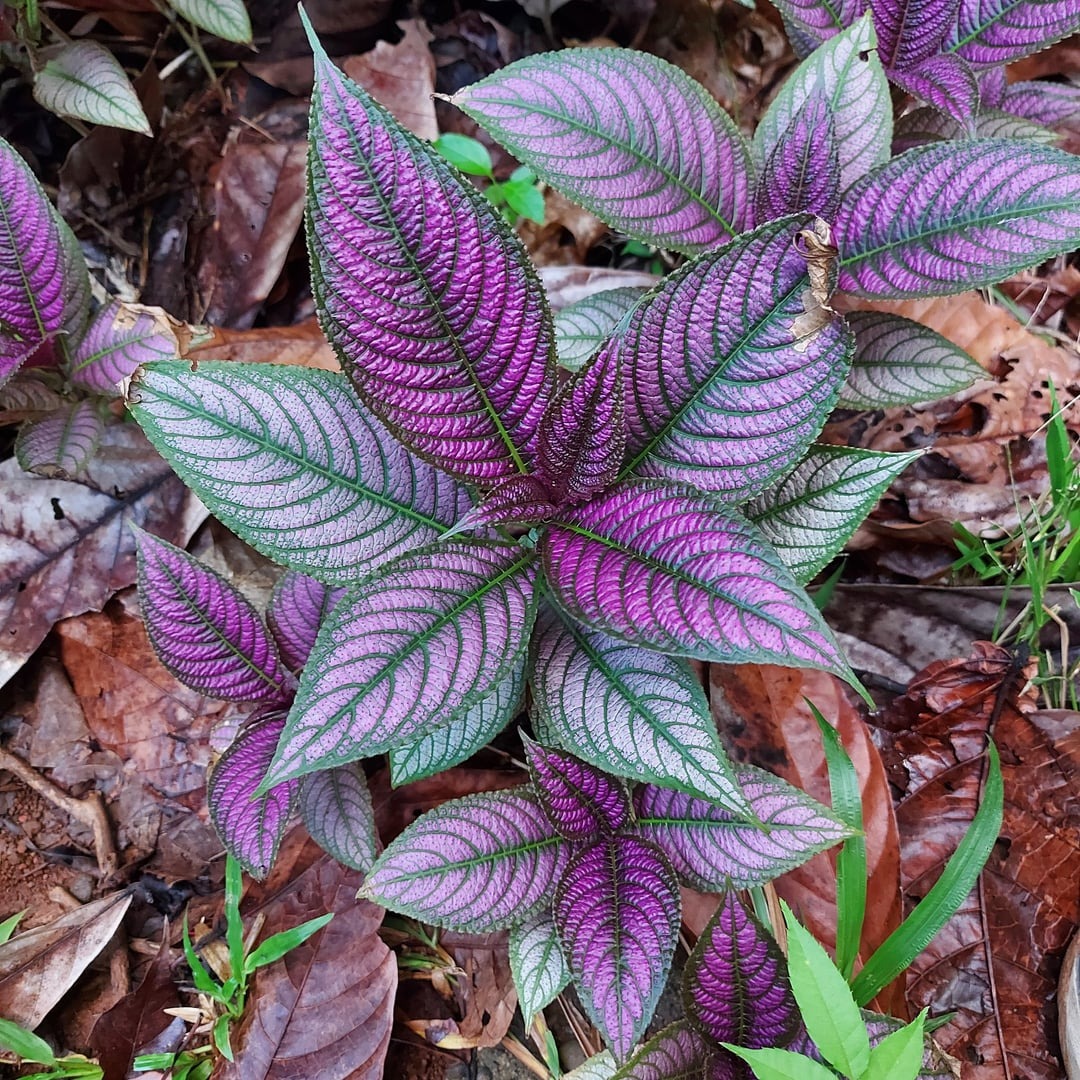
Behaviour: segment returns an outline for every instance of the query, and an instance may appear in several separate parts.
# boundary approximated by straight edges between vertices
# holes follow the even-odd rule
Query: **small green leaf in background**
[[[295,928],[273,935],[253,950],[244,963],[244,974],[250,974],[259,968],[273,963],[304,942],[333,919],[333,912],[308,921]]]
[[[869,1067],[861,1080],[917,1080],[921,1070],[924,1051],[924,1027],[928,1009],[923,1009],[913,1022],[887,1036],[872,1049]]]
[[[0,945],[9,940],[28,909],[24,910],[13,915],[0,923]]]
[[[196,26],[222,39],[242,44],[249,44],[253,36],[249,17],[243,0],[169,0],[171,7],[177,12]]]
[[[52,1066],[56,1065],[57,1060],[52,1050],[46,1042],[38,1036],[10,1020],[0,1018],[0,1048],[10,1051],[26,1061]]]
[[[543,194],[536,185],[536,175],[524,165],[514,171],[509,180],[500,185],[506,203],[514,213],[542,225],[544,221],[544,199]]]
[[[490,154],[486,146],[474,138],[456,133],[445,133],[431,144],[448,162],[465,174],[493,179],[493,166]]]
[[[726,1043],[722,1043],[725,1049],[747,1062],[758,1080],[835,1080],[835,1074],[823,1065],[804,1055],[781,1049],[747,1049]]]

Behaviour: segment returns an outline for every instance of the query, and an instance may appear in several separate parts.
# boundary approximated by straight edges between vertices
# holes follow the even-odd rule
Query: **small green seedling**
[[[135,1072],[154,1071],[168,1072],[170,1080],[208,1080],[213,1071],[214,1063],[211,1055],[212,1047],[208,1045],[176,1053],[163,1053],[142,1055],[135,1058],[133,1066]]]
[[[486,146],[474,138],[456,133],[448,133],[439,137],[432,145],[443,157],[463,173],[489,181],[484,190],[485,197],[500,210],[512,226],[520,216],[542,225],[544,221],[544,194],[538,189],[536,174],[524,166],[518,166],[506,181],[497,181],[494,176],[492,159]]]
[[[23,1080],[65,1080],[77,1078],[84,1080],[101,1080],[104,1072],[97,1063],[81,1055],[69,1055],[57,1058],[48,1043],[32,1032],[12,1021],[0,1017],[0,1050],[10,1051],[23,1061],[46,1066],[46,1070],[25,1076]],[[11,921],[0,924],[0,934]],[[21,915],[12,917],[17,921]]]

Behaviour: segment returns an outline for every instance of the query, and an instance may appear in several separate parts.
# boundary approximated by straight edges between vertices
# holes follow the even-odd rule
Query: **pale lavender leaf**
[[[998,66],[1025,57],[1067,36],[1080,32],[1080,9],[1074,0],[962,0],[956,22],[945,44],[945,49],[956,53],[975,67]]]
[[[780,219],[760,227],[723,248],[701,256],[677,270],[632,311],[627,323],[598,356],[617,358],[626,373],[627,462],[623,472],[688,482],[738,502],[757,493],[796,462],[821,428],[845,378],[852,342],[843,321],[824,306],[833,260],[826,254],[814,263],[815,284],[808,277],[808,259],[803,245],[816,220],[806,216]]]
[[[522,734],[534,790],[551,823],[564,838],[570,841],[587,841],[616,833],[631,821],[630,795],[622,782],[564,751],[543,746]]]
[[[579,850],[568,863],[555,892],[553,916],[581,1003],[618,1060],[625,1060],[651,1020],[670,967],[681,922],[681,906],[678,882],[662,849],[635,836],[623,836]]]
[[[800,1015],[788,981],[786,963],[772,935],[759,923],[732,890],[725,893],[690,956],[684,972],[684,1003],[688,1019],[715,1042],[725,1042],[751,1049],[788,1046],[800,1023]]]
[[[163,664],[185,685],[219,699],[287,704],[296,682],[282,664],[274,644],[257,613],[237,589],[182,550],[148,533],[137,531],[140,602],[150,641]]]
[[[522,1014],[524,1018],[526,1030],[531,1029],[534,1016],[548,1004],[567,986],[571,977],[550,911],[546,908],[540,910],[529,919],[511,928],[509,939],[509,960]]]
[[[83,257],[73,234],[56,212],[28,166],[8,143],[0,138],[0,386],[41,344],[64,333],[77,338],[84,326],[89,298],[89,281]]]
[[[752,166],[746,142],[735,125],[707,91],[678,68],[648,53],[594,47],[528,56],[459,91],[452,100],[544,180],[618,230],[655,246],[690,252],[706,249],[741,231],[748,219]]]
[[[139,365],[156,360],[174,359],[178,356],[178,342],[167,315],[162,309],[110,301],[93,319],[72,355],[68,372],[73,384],[103,395],[116,396],[120,393],[119,384],[133,373]]]
[[[281,657],[291,670],[298,671],[305,665],[322,623],[347,590],[340,588],[331,588],[306,575],[287,570],[275,585],[266,613],[266,621],[278,647]]]
[[[256,714],[248,725],[241,730],[210,772],[207,782],[207,800],[211,821],[226,848],[254,878],[262,879],[269,872],[290,816],[297,786],[295,782],[288,782],[274,787],[261,796],[255,794],[265,774],[284,726],[284,712],[277,710],[266,710]]]
[[[252,39],[252,29],[244,0],[170,0],[171,6],[182,15],[197,26],[225,40],[243,44],[250,43]]]
[[[618,1069],[618,1065],[608,1050],[604,1050],[597,1054],[592,1056],[575,1069],[563,1074],[563,1080],[612,1080]]]
[[[378,855],[380,846],[376,830],[371,797],[362,767],[356,763],[317,772],[304,777],[298,784],[299,813],[312,839],[343,865],[365,872],[371,869]]]
[[[550,608],[542,609],[532,643],[532,681],[533,722],[544,730],[539,741],[567,748],[594,766],[635,781],[647,781],[720,801],[733,811],[749,813],[749,807],[737,785],[732,765],[722,746],[698,676],[687,662],[629,644],[567,622]]]
[[[488,694],[452,723],[437,727],[408,742],[391,748],[388,756],[392,784],[398,786],[436,774],[464,761],[494,739],[513,718],[520,706],[525,682],[523,663]]]
[[[683,1019],[663,1029],[642,1045],[623,1067],[614,1074],[613,1080],[745,1080],[745,1074],[735,1069],[729,1056],[712,1044]]]
[[[918,107],[900,117],[896,124],[892,150],[896,156],[929,143],[967,139],[972,136],[968,128],[936,109],[928,107]],[[975,117],[974,130],[975,137],[995,139],[1020,139],[1048,145],[1058,143],[1060,136],[1055,132],[1031,121],[997,109],[983,106]]]
[[[344,376],[292,366],[201,363],[194,373],[188,363],[162,363],[140,368],[132,389],[132,410],[153,443],[180,476],[224,524],[275,561],[320,580],[341,583],[363,577],[385,561],[435,539],[465,513],[472,503],[464,487],[399,446],[358,401]]]
[[[1064,151],[1007,140],[974,139],[962,143],[929,145],[911,150],[876,170],[844,194],[836,222],[836,243],[841,253],[840,287],[863,296],[896,297],[943,295],[997,282],[1013,273],[1080,245],[1080,160]]]
[[[313,292],[322,327],[368,407],[411,448],[447,472],[486,485],[528,470],[539,422],[554,386],[552,323],[543,290],[519,241],[488,201],[432,150],[400,125],[360,87],[342,74],[312,37],[316,68],[311,127],[307,216]]]
[[[737,768],[740,783],[758,821],[738,819],[714,803],[650,785],[642,785],[633,793],[639,833],[662,847],[681,879],[691,886],[708,892],[762,885],[850,835],[848,829],[826,809],[793,786],[762,770],[744,766]]]
[[[804,57],[855,23],[868,10],[867,0],[841,0],[831,3],[822,3],[818,0],[777,0],[775,6],[783,17],[786,28],[794,33],[798,40],[798,54]]]
[[[825,668],[850,680],[853,676],[821,616],[756,528],[714,497],[683,486],[629,480],[550,525],[539,544],[548,584],[559,604],[574,618],[625,641],[676,655],[723,663],[750,662]]]
[[[1030,120],[1037,124],[1052,128],[1065,124],[1076,124],[1080,119],[1080,85],[1056,83],[1043,81],[1024,81],[1011,84],[1005,88],[997,105],[1004,111]]]
[[[914,68],[888,71],[890,80],[905,91],[958,121],[969,134],[976,134],[976,116],[979,105],[979,89],[974,72],[964,60],[952,53],[928,58]]]
[[[840,403],[844,408],[875,409],[904,404],[931,402],[968,387],[972,382],[986,374],[968,353],[934,331],[918,322],[884,312],[853,312],[847,318],[856,339],[856,354],[848,380],[841,392]]]
[[[646,288],[624,287],[597,292],[568,306],[555,315],[554,329],[557,352],[560,365],[575,372],[608,338],[619,322],[647,292]]]
[[[15,444],[15,453],[23,470],[47,477],[68,480],[77,479],[83,472],[97,448],[104,433],[105,426],[97,403],[89,399],[78,402],[66,404],[49,415],[26,425],[20,431]]]
[[[916,68],[923,62],[939,54],[943,42],[955,24],[961,0],[874,0],[872,8],[881,62],[887,70],[906,71]]]
[[[844,24],[853,23],[802,62],[783,85],[754,132],[754,145],[758,160],[764,162],[788,138],[793,122],[809,97],[823,95],[828,105],[833,123],[843,191],[875,166],[889,160],[893,110],[888,82],[876,50],[877,41],[871,16],[859,10],[844,15]],[[816,0],[809,0],[806,6],[824,14],[827,9]]]
[[[360,895],[386,907],[429,923],[471,933],[488,933],[520,922],[551,902],[552,883],[560,878],[570,849],[554,831],[528,786],[505,791],[480,793],[444,803],[423,815],[388,846],[366,878]]]
[[[526,647],[534,616],[533,585],[536,573],[532,553],[512,543],[457,539],[397,559],[349,592],[336,606],[324,624],[306,668],[268,784],[387,751],[436,727],[454,723],[512,673]]]

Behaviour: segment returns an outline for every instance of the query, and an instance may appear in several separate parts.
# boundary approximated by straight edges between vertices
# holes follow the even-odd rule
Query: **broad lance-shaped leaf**
[[[149,438],[181,477],[224,524],[275,561],[321,580],[339,583],[358,580],[385,561],[435,539],[465,513],[471,503],[463,487],[399,446],[357,400],[344,376],[300,367],[202,363],[194,373],[186,362],[152,364],[139,370],[131,390],[132,410]]]
[[[795,462],[820,430],[846,375],[851,337],[840,319],[822,306],[827,296],[809,281],[800,237],[814,221],[808,216],[774,221],[716,251],[705,254],[669,276],[630,315],[627,325],[599,355],[617,357],[626,376],[627,463],[623,472],[689,482],[738,502],[757,493]],[[829,276],[827,259],[821,277]]]
[[[891,483],[921,452],[903,454],[883,453],[836,446],[814,446],[796,468],[773,487],[746,505],[744,511],[775,549],[800,584],[808,583],[839,551]]]
[[[896,125],[893,146],[894,155],[899,155],[924,144],[950,140],[962,140],[971,137],[970,124],[965,125],[929,106],[914,109],[899,118]],[[998,109],[981,106],[974,120],[974,136],[982,138],[1020,140],[1052,146],[1061,140],[1058,133],[1037,123]]]
[[[686,1021],[681,1020],[663,1029],[641,1046],[622,1068],[615,1072],[612,1080],[746,1080],[746,1073],[733,1066],[734,1059],[729,1059]]]
[[[519,240],[482,195],[333,65],[313,37],[316,79],[312,108],[307,219],[313,290],[321,326],[367,405],[403,442],[447,472],[487,486],[528,469],[539,423],[554,385],[552,326],[543,290]]]
[[[281,663],[275,644],[255,610],[235,587],[180,549],[141,530],[137,532],[140,601],[150,641],[163,664],[185,685],[219,699],[287,704],[296,682]]]
[[[389,845],[367,877],[359,895],[387,907],[433,924],[470,933],[488,933],[523,921],[550,901],[553,883],[561,877],[570,848],[551,826],[528,786],[505,791],[480,793],[445,803],[423,815]]]
[[[747,222],[753,170],[746,142],[732,121],[703,87],[673,65],[642,52],[599,48],[570,50],[527,57],[459,91],[451,100],[543,179],[620,231],[656,246],[688,252],[703,250],[741,231]]]
[[[240,43],[249,43],[252,38],[252,31],[249,17],[243,0],[169,0],[170,6],[197,26],[225,40]]]
[[[310,774],[299,781],[299,812],[310,835],[319,845],[343,865],[365,872],[371,869],[380,851],[371,798],[362,767],[356,763]]]
[[[269,872],[290,816],[297,785],[294,781],[278,785],[260,795],[256,793],[272,757],[284,724],[284,714],[276,709],[258,713],[241,731],[210,772],[207,783],[207,800],[211,820],[226,848],[252,876],[261,879]]]
[[[907,92],[959,121],[968,134],[976,134],[976,116],[979,104],[979,90],[974,72],[964,60],[952,53],[931,57],[912,69],[901,71],[890,71],[889,75],[892,82]]]
[[[545,747],[522,734],[535,793],[554,827],[568,841],[583,841],[613,835],[628,824],[632,818],[629,794],[622,782],[564,751]]]
[[[525,684],[524,663],[520,664],[488,694],[452,723],[437,727],[412,740],[391,748],[388,756],[392,784],[398,786],[444,771],[466,760],[494,739],[513,718],[520,706]]]
[[[70,230],[56,212],[28,166],[7,142],[0,138],[0,386],[41,344],[63,332],[77,338],[83,329],[89,297],[89,279],[79,246]]]
[[[97,448],[103,435],[105,426],[96,402],[88,399],[73,404],[69,403],[47,416],[23,427],[16,440],[15,451],[20,465],[24,470],[48,477],[69,480],[79,477]]]
[[[836,243],[841,253],[840,286],[856,295],[890,297],[943,295],[997,282],[1015,272],[1080,245],[1080,161],[1073,155],[1045,146],[1025,146],[1013,140],[974,139],[961,143],[932,145],[911,150],[876,170],[844,194],[836,222]]]
[[[834,130],[840,171],[841,192],[890,156],[893,111],[888,83],[876,49],[877,42],[870,14],[856,19],[862,10],[855,10],[843,23],[854,22],[800,64],[784,84],[758,125],[754,137],[754,148],[758,161],[766,162],[791,135],[794,123],[807,100],[814,96],[823,96],[828,106]],[[819,0],[808,0],[807,8],[824,14],[827,9]],[[845,3],[841,8],[856,7],[856,3]],[[789,4],[779,5],[784,12]]]
[[[280,655],[290,669],[297,671],[304,666],[317,637],[321,624],[347,590],[343,588],[331,588],[306,575],[288,570],[275,585],[266,613],[266,621],[278,647]]]
[[[800,1025],[800,1015],[787,979],[786,962],[773,937],[751,914],[733,891],[727,891],[688,959],[684,975],[684,1001],[687,1017],[715,1042],[728,1042],[747,1048],[786,1047]]]
[[[908,71],[939,53],[943,42],[955,23],[961,0],[873,0],[873,17],[878,40],[878,51],[883,65],[889,71]]]
[[[867,0],[841,0],[835,3],[823,3],[819,0],[777,0],[775,6],[782,16],[785,26],[799,56],[806,56],[853,24],[868,10]]]
[[[1080,30],[1080,10],[1074,0],[961,0],[957,20],[945,44],[946,49],[957,54],[976,67],[1003,65],[1022,58]]]
[[[626,643],[566,621],[550,608],[541,611],[533,638],[532,694],[534,722],[545,729],[540,741],[566,748],[598,768],[635,781],[647,781],[718,801],[735,812],[751,813],[720,740],[698,677],[687,662]]]
[[[435,727],[454,723],[513,671],[527,644],[535,612],[533,597],[535,570],[532,553],[512,543],[459,540],[432,547],[398,559],[353,589],[338,603],[323,626],[309,660],[266,785],[384,752]]]
[[[739,782],[759,821],[753,823],[738,819],[714,803],[650,785],[641,785],[634,794],[638,833],[663,847],[681,880],[695,888],[711,892],[763,884],[845,838],[849,830],[827,810],[798,789],[761,770],[743,766],[738,769]]]
[[[554,324],[555,342],[560,366],[575,372],[606,341],[619,322],[647,292],[642,288],[625,287],[598,292],[586,297],[556,313]]]
[[[1009,85],[1003,89],[999,105],[1001,109],[1049,127],[1053,127],[1080,119],[1080,86],[1037,81],[1024,81]]]
[[[550,525],[539,545],[547,580],[557,601],[571,617],[623,640],[672,654],[720,663],[760,662],[825,668],[847,679],[854,678],[821,616],[756,528],[714,497],[685,486],[626,481]]]
[[[119,395],[121,381],[131,375],[139,365],[157,360],[175,359],[178,355],[178,342],[165,313],[162,309],[110,301],[93,319],[72,355],[69,371],[71,383],[99,394],[115,397]]]
[[[625,1059],[650,1022],[669,970],[682,919],[678,882],[662,849],[635,836],[622,836],[586,848],[572,857],[556,889],[552,913],[582,1005],[618,1059]]]
[[[567,986],[571,977],[550,911],[542,909],[529,919],[511,928],[509,939],[509,960],[522,1014],[525,1020],[526,1029],[531,1029],[533,1018]]]
[[[122,67],[109,50],[96,42],[84,40],[49,47],[39,53],[39,58],[45,61],[44,66],[35,72],[33,94],[36,101],[46,109],[59,115],[151,135],[151,129],[136,92]]]

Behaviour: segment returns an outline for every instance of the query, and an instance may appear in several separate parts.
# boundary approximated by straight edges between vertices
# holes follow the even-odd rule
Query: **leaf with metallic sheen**
[[[847,408],[876,409],[897,405],[933,401],[968,387],[975,380],[987,376],[982,367],[966,352],[938,333],[915,321],[884,312],[853,312],[847,318],[856,339],[856,357],[840,397],[840,405]]]
[[[513,671],[526,646],[534,615],[532,555],[515,544],[463,540],[447,542],[397,559],[348,593],[336,606],[324,624],[307,665],[267,785],[383,752],[431,729],[458,720]]]
[[[581,1003],[618,1060],[625,1060],[649,1023],[668,974],[682,918],[679,887],[668,859],[658,846],[634,836],[623,836],[582,849],[571,858],[556,888],[553,911],[554,919]]]
[[[663,847],[680,878],[693,887],[710,892],[763,884],[845,838],[849,830],[823,807],[797,789],[764,771],[744,766],[738,769],[739,782],[760,824],[739,819],[714,803],[650,785],[639,786],[634,796],[639,833]]]
[[[249,17],[243,0],[169,0],[170,6],[197,26],[225,40],[243,44],[250,43],[253,35]]]
[[[563,1074],[563,1080],[612,1080],[618,1068],[617,1064],[608,1050],[604,1050],[597,1054],[592,1056],[575,1069]]]
[[[824,668],[849,679],[853,676],[818,611],[756,528],[713,496],[686,487],[636,480],[624,482],[548,526],[539,547],[548,583],[558,603],[573,618],[627,642],[672,654],[720,663],[759,662]]]
[[[509,959],[521,1010],[527,1030],[531,1028],[533,1017],[556,997],[567,985],[571,978],[550,911],[542,909],[529,919],[511,928],[509,939]]]
[[[486,792],[447,802],[424,814],[389,845],[365,880],[361,895],[394,910],[433,924],[471,933],[486,933],[519,923],[550,902],[553,883],[561,876],[569,846],[554,831],[528,786],[505,791]]]
[[[872,7],[881,61],[887,70],[906,71],[939,54],[943,42],[955,22],[961,0],[874,0]]]
[[[663,1029],[642,1045],[623,1067],[614,1074],[613,1080],[743,1080],[742,1076],[734,1071],[730,1062],[721,1056],[721,1052],[686,1021],[681,1020]]]
[[[541,612],[533,639],[532,702],[546,730],[555,733],[557,743],[597,767],[634,781],[646,781],[722,802],[735,812],[749,812],[749,807],[739,790],[732,766],[720,742],[699,678],[687,662],[623,642],[565,620],[550,608]]]
[[[893,146],[894,154],[898,155],[925,144],[949,140],[961,140],[971,137],[971,132],[957,121],[933,108],[921,106],[902,116],[897,121]],[[974,119],[974,134],[978,137],[996,139],[1018,139],[1052,146],[1061,140],[1058,133],[1037,123],[998,109],[982,106]]]
[[[626,375],[627,462],[623,475],[631,473],[693,483],[737,502],[756,494],[797,461],[824,423],[846,374],[851,343],[842,321],[820,305],[824,297],[809,281],[800,235],[814,220],[807,216],[781,219],[763,226],[724,247],[697,258],[666,278],[630,315],[628,323],[599,355],[617,357]],[[828,259],[821,275],[829,276]]]
[[[178,342],[162,309],[110,301],[93,319],[71,357],[69,373],[73,384],[100,394],[114,397],[120,394],[120,382],[132,374],[139,365],[157,360],[174,359],[178,354]]]
[[[104,433],[104,424],[97,404],[89,399],[72,404],[66,404],[46,417],[28,424],[21,429],[15,443],[15,450],[20,466],[26,471],[52,478],[71,480],[79,477],[97,448]]]
[[[140,602],[150,641],[163,664],[184,684],[218,699],[286,704],[296,683],[281,662],[275,645],[253,607],[238,590],[186,552],[141,530],[138,534]]]
[[[642,288],[623,287],[594,293],[568,306],[557,313],[554,322],[555,341],[560,366],[575,372],[608,338],[619,322],[648,291]]]
[[[823,3],[819,0],[777,0],[776,7],[783,17],[784,24],[800,56],[805,56],[849,27],[861,17],[869,6],[866,0],[841,0],[837,2]]]
[[[758,125],[754,137],[754,148],[759,161],[766,161],[787,138],[792,125],[807,99],[813,95],[824,94],[832,116],[843,191],[877,165],[889,160],[892,131],[892,106],[889,86],[876,49],[877,42],[871,16],[854,10],[844,17],[845,28],[800,64],[784,84]],[[807,0],[806,14],[824,13],[827,9],[816,0]],[[846,0],[845,8],[857,8],[858,3]],[[782,11],[792,6],[786,3],[780,6]]]
[[[928,58],[912,69],[890,71],[889,76],[892,82],[907,92],[960,122],[967,133],[975,134],[976,116],[979,106],[979,89],[974,72],[964,60],[953,53]]]
[[[297,671],[304,666],[316,639],[321,624],[346,591],[342,588],[331,588],[306,575],[287,570],[275,585],[266,613],[266,621],[277,645],[281,656],[290,669]]]
[[[362,766],[356,763],[309,774],[300,781],[298,787],[299,813],[312,838],[339,862],[354,869],[366,872],[372,867],[378,855],[379,846],[371,798]]]
[[[262,879],[270,871],[290,815],[297,786],[293,781],[276,786],[261,795],[255,795],[271,759],[284,723],[284,714],[280,711],[270,711],[260,715],[239,732],[231,746],[224,752],[211,772],[207,782],[207,799],[211,820],[226,848],[252,876]]]
[[[188,363],[159,363],[140,369],[132,387],[132,411],[162,455],[223,523],[273,560],[323,581],[342,583],[359,579],[387,560],[435,539],[465,513],[471,503],[463,487],[399,446],[357,400],[346,379],[334,373],[290,366],[207,363],[192,372]]]
[[[748,219],[752,166],[748,149],[736,126],[705,89],[679,69],[655,56],[633,50],[594,48],[532,55],[460,90],[452,100],[538,176],[621,232],[660,247],[689,252],[706,249],[741,231]]]
[[[307,221],[313,292],[322,327],[368,407],[407,445],[449,473],[487,486],[526,470],[533,453],[538,424],[554,386],[552,325],[543,290],[519,241],[488,201],[431,149],[399,124],[361,88],[343,75],[312,37],[316,70],[311,127]]]
[[[999,105],[1001,109],[1044,126],[1053,127],[1067,123],[1075,123],[1080,117],[1080,86],[1040,81],[1023,81],[1011,84],[1004,88]]]
[[[44,64],[34,75],[33,97],[38,103],[55,114],[150,135],[151,129],[136,92],[124,70],[109,50],[97,42],[82,40],[49,47],[39,55]]]
[[[958,17],[945,45],[946,49],[959,55],[976,67],[1003,65],[1022,58],[1080,30],[1080,10],[1074,0],[961,0]]]
[[[844,194],[836,222],[835,239],[841,253],[840,287],[863,296],[896,297],[943,295],[997,282],[1017,271],[1080,245],[1080,161],[1072,155],[1049,147],[1019,144],[1013,140],[974,139],[961,143],[937,144],[913,149],[876,170]]]
[[[803,460],[782,480],[744,507],[746,514],[760,529],[800,584],[806,584],[838,553],[890,484],[921,452],[896,454],[833,446],[813,446]]]

